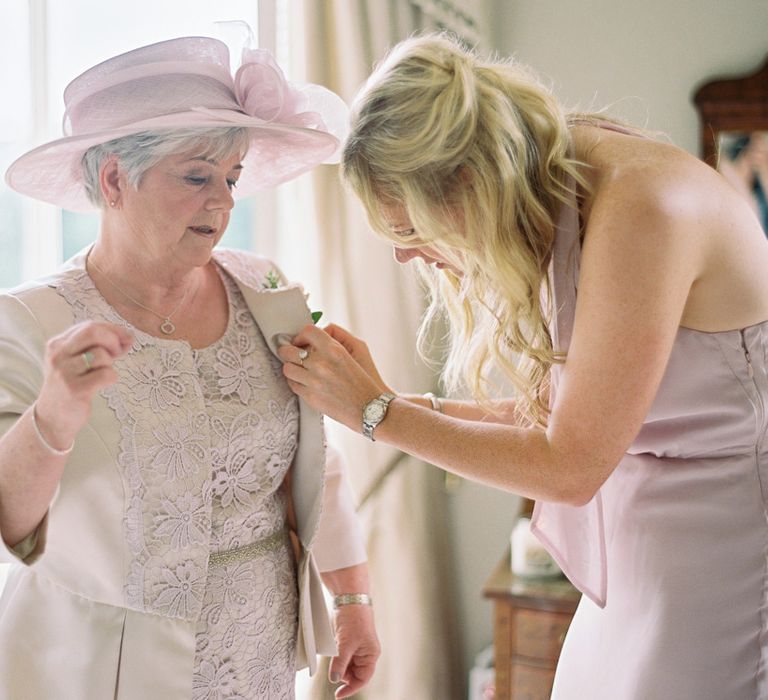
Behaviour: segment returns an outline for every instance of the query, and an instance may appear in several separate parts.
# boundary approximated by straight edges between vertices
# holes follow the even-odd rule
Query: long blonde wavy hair
[[[587,187],[576,162],[569,155],[569,119],[554,97],[528,69],[510,60],[487,60],[446,34],[431,34],[405,40],[393,48],[369,78],[352,105],[351,132],[342,154],[342,177],[362,201],[375,231],[401,248],[428,244],[463,274],[420,266],[430,290],[430,303],[419,332],[419,346],[423,353],[431,322],[443,314],[449,320],[448,343],[442,379],[450,392],[465,384],[480,403],[493,408],[493,399],[501,397],[491,369],[498,366],[516,389],[518,414],[538,425],[547,424],[547,386],[551,365],[564,361],[564,355],[554,349],[548,328],[552,312],[547,271],[553,248],[557,216],[562,205],[572,199],[577,184]],[[402,204],[416,231],[417,243],[400,238],[382,212],[382,202]]]

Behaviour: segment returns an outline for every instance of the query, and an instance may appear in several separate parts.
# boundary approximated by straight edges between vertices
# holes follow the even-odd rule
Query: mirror
[[[700,155],[704,161],[716,168],[749,200],[768,235],[768,59],[757,70],[747,75],[711,80],[700,86],[694,94],[693,100],[699,112],[701,123]]]
[[[719,133],[717,140],[717,168],[723,175],[750,203],[768,236],[768,131],[755,130],[751,132],[728,131]]]

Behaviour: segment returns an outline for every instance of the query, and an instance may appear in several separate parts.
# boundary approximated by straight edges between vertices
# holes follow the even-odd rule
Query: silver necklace
[[[86,263],[88,263],[103,276],[108,283],[129,300],[146,311],[148,311],[162,320],[162,322],[159,327],[161,332],[166,335],[170,335],[174,333],[176,329],[175,324],[170,319],[177,313],[184,303],[187,297],[189,290],[189,286],[186,290],[180,302],[173,311],[166,315],[159,313],[143,304],[129,294],[109,278],[107,274],[88,257],[86,259]]]

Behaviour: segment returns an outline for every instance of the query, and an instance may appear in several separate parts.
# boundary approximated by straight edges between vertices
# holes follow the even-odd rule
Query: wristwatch
[[[362,412],[363,435],[373,441],[375,441],[373,434],[374,429],[380,424],[385,417],[388,409],[389,404],[396,396],[393,394],[385,392],[365,405]]]

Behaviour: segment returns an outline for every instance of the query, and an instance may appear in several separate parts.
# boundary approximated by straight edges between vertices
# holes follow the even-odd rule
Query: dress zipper
[[[750,353],[747,347],[744,336],[743,332],[741,332],[741,336],[742,346],[746,361],[748,371],[748,375],[750,379],[754,379],[754,371],[752,366]]]
[[[751,360],[751,356],[745,340],[744,331],[740,331],[742,349],[744,354],[747,365],[748,375],[754,384],[756,391],[757,403],[756,410],[757,408],[758,427],[761,432],[764,429],[763,422],[765,419],[765,408],[762,397],[760,387],[754,377],[754,369]],[[756,447],[759,451],[760,439],[760,432],[758,435],[758,443]]]

